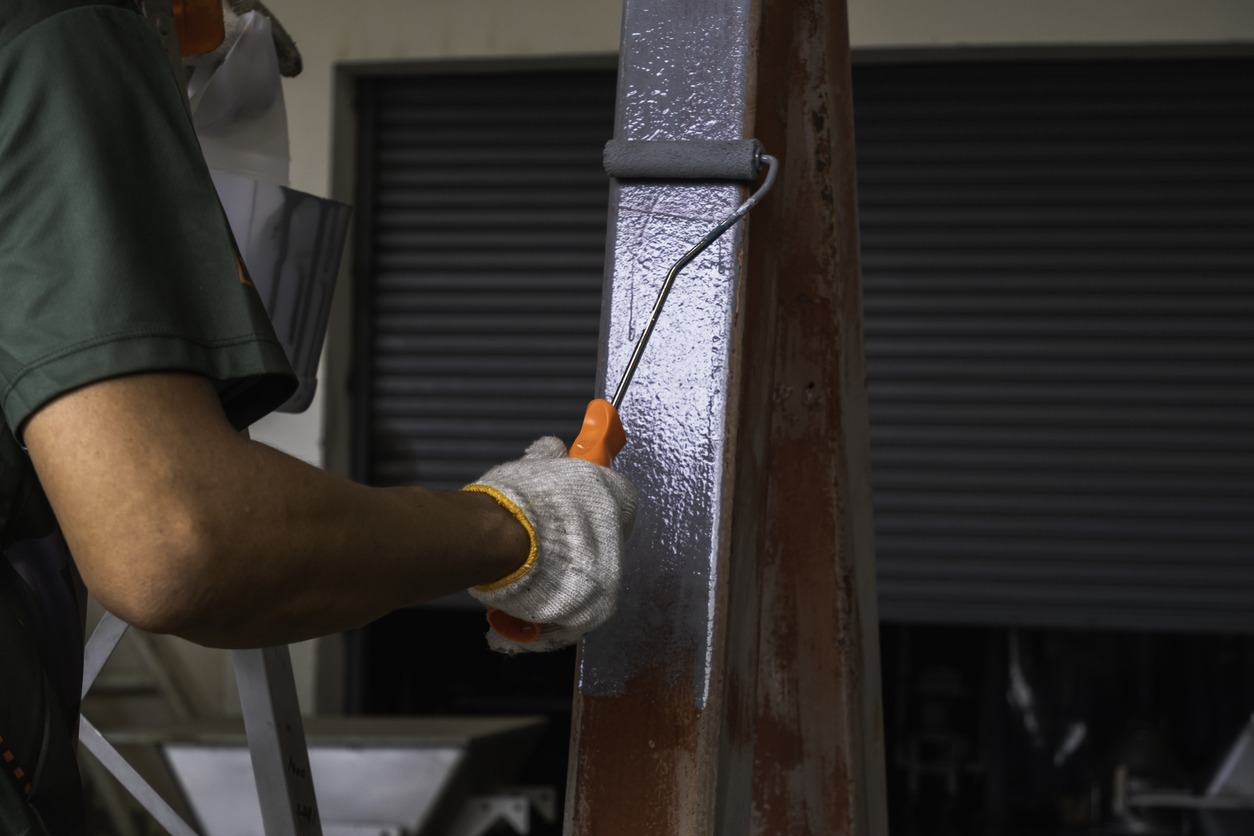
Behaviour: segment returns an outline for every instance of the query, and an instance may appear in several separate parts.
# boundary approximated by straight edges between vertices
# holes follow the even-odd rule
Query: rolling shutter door
[[[1236,60],[857,65],[854,69],[866,324],[881,616],[890,621],[1249,632],[1254,629],[1254,61]],[[580,72],[437,75],[376,79],[362,88],[364,161],[358,309],[357,474],[371,483],[457,487],[546,432],[570,438],[594,383],[608,186],[598,156],[613,123],[614,73]]]
[[[616,76],[612,70],[582,71],[434,74],[368,80],[359,91],[364,151],[361,250],[357,300],[358,358],[357,475],[378,486],[416,483],[444,489],[464,485],[498,462],[519,457],[530,440],[551,433],[570,441],[577,432],[587,401],[594,397],[609,183],[601,167],[600,150],[612,131]]]
[[[1254,631],[1254,61],[1226,60],[858,66],[854,74],[881,617],[887,620],[1177,630]]]

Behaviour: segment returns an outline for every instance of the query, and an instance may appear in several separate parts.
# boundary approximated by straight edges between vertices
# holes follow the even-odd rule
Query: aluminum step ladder
[[[288,646],[232,651],[243,717],[266,836],[321,836],[322,832]],[[80,715],[80,742],[172,836],[198,836],[195,831],[84,715]],[[106,611],[86,645],[81,696],[85,697],[130,625]]]

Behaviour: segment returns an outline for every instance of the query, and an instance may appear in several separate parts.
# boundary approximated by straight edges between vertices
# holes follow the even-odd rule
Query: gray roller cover
[[[606,144],[603,154],[604,169],[609,176],[619,179],[756,180],[759,172],[762,149],[759,140],[703,140],[669,141],[611,140]]]

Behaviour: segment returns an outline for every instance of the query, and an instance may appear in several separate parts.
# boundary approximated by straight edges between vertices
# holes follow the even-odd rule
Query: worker
[[[574,642],[612,614],[623,542],[633,521],[635,498],[629,483],[613,470],[566,456],[561,441],[541,438],[520,459],[494,467],[470,490],[438,491],[416,487],[374,488],[344,480],[249,439],[239,431],[287,400],[295,379],[233,244],[162,44],[129,0],[0,0],[0,533],[5,557],[0,566],[0,833],[74,835],[85,831],[81,783],[74,762],[83,633],[81,583],[105,608],[139,628],[221,648],[270,646],[356,628],[391,611],[468,588],[488,605],[545,626],[542,639],[526,649],[549,649]],[[525,649],[497,637],[497,649]]]

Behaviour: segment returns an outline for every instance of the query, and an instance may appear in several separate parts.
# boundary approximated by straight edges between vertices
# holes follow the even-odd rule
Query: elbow
[[[202,619],[198,611],[197,594],[187,577],[169,578],[151,576],[136,579],[128,586],[115,588],[106,593],[97,595],[105,608],[129,624],[150,633],[159,634],[186,635]]]
[[[216,546],[204,527],[188,517],[176,523],[167,515],[159,526],[151,526],[148,532],[110,544],[89,544],[87,559],[76,558],[88,589],[106,609],[133,626],[150,633],[184,635],[193,632],[212,616],[220,575],[215,569]]]

